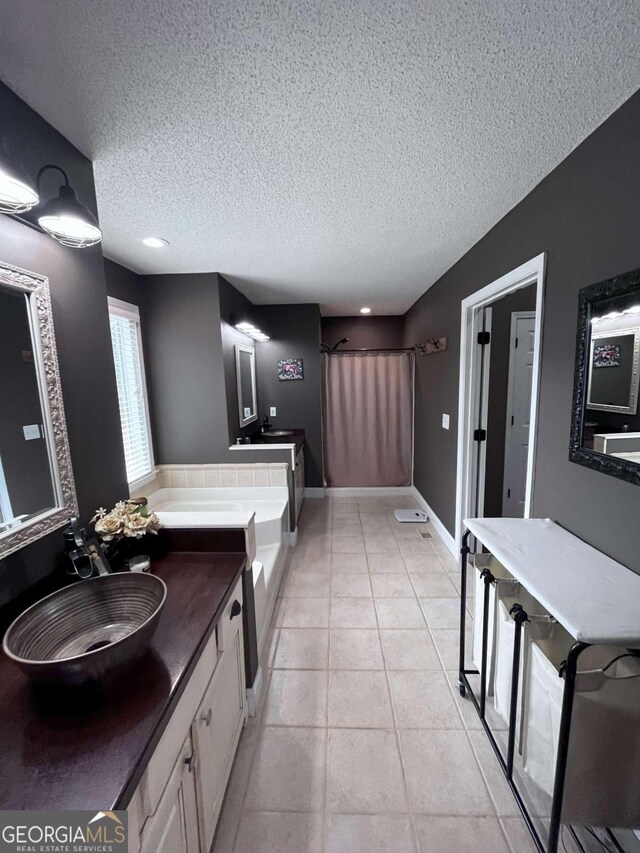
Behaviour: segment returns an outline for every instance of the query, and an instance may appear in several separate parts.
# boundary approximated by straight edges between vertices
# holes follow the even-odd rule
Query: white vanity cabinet
[[[304,458],[304,447],[301,447],[297,453],[295,458],[294,481],[295,507],[296,520],[297,520],[304,498],[305,479]]]
[[[225,647],[192,725],[192,738],[197,761],[195,777],[196,781],[202,852],[206,853],[210,850],[231,767],[246,714],[245,706],[246,702],[242,633],[242,623],[240,618],[235,618],[226,625]]]
[[[194,670],[155,750],[128,807],[129,819],[129,853],[209,853],[233,760],[246,715],[246,700],[242,620],[242,582],[240,578]]]

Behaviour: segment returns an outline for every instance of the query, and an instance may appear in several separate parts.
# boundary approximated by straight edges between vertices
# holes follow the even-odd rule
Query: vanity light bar
[[[243,321],[235,324],[235,328],[242,332],[253,339],[259,342],[265,342],[271,339],[259,329],[247,321]]]

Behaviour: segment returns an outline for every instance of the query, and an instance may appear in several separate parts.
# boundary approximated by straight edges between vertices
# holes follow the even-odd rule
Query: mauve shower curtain
[[[323,410],[325,483],[331,487],[374,487],[410,485],[412,480],[413,353],[323,354]]]

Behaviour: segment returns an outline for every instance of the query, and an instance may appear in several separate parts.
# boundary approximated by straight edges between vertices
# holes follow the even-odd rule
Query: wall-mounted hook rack
[[[446,336],[430,339],[425,342],[420,344],[416,344],[416,348],[421,355],[426,355],[445,351],[448,346],[448,340]]]

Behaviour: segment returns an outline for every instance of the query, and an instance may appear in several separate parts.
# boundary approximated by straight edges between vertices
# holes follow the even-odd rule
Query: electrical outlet
[[[41,437],[40,427],[36,424],[30,425],[23,426],[23,431],[25,440],[28,441],[29,440],[40,439]]]
[[[449,430],[450,426],[450,415],[448,414],[444,414],[443,412],[442,417],[442,428],[448,430]]]
[[[276,417],[277,415],[277,410],[275,406],[271,406],[273,407],[270,407],[270,411],[269,413],[270,417]]]

